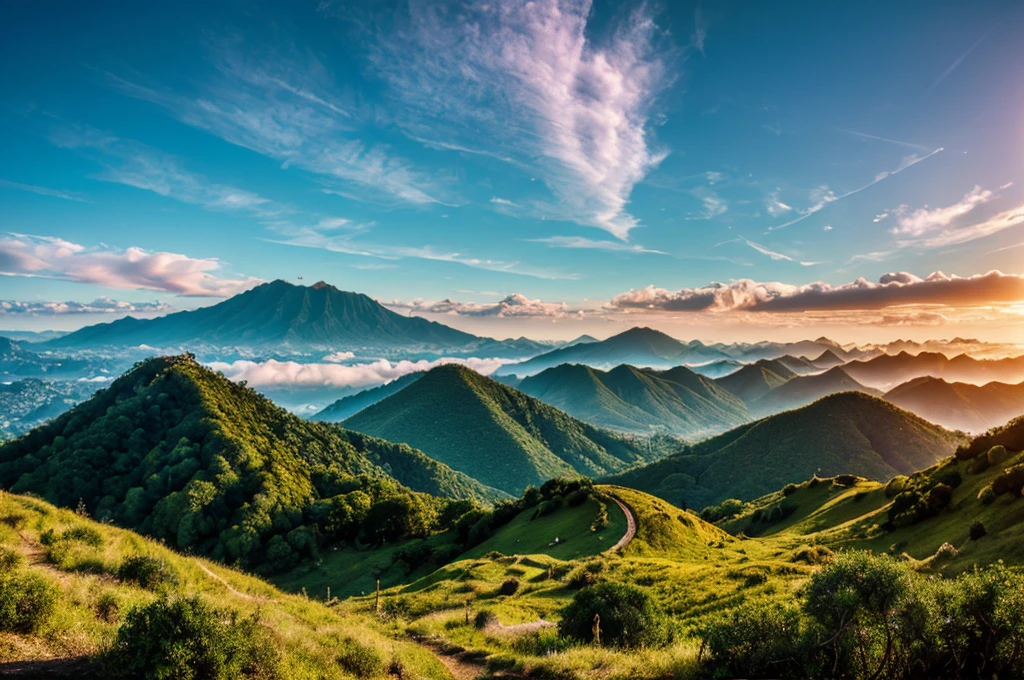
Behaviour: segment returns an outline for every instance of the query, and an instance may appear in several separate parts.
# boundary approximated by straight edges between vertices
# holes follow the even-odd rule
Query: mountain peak
[[[314,290],[319,290],[328,289],[337,291],[338,289],[336,287],[321,280],[313,284],[311,287]]]

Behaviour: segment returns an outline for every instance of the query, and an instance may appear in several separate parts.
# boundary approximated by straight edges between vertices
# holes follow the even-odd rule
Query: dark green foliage
[[[713,505],[706,507],[702,510],[700,515],[702,519],[708,522],[715,522],[732,517],[742,512],[744,506],[743,502],[737,499],[726,499],[717,505]]]
[[[978,500],[984,505],[989,505],[996,501],[997,496],[990,485],[983,488],[978,495]]]
[[[504,581],[499,588],[499,595],[512,596],[518,591],[520,583],[518,579],[510,578]]]
[[[784,486],[782,491],[785,496],[789,496],[797,492],[800,487],[796,484],[790,483]]]
[[[1000,566],[964,573],[954,579],[926,578],[915,573],[904,563],[882,556],[854,552],[842,554],[815,574],[801,594],[800,609],[784,603],[740,608],[701,630],[704,646],[703,663],[709,673],[733,677],[886,679],[911,680],[918,678],[1017,678],[1024,669],[1024,621],[1018,613],[1024,601],[1021,578]]]
[[[1005,469],[1004,472],[994,479],[992,483],[992,490],[996,496],[1007,494],[1019,497],[1024,486],[1024,464],[1018,464]]]
[[[344,670],[357,678],[375,678],[383,675],[385,670],[385,664],[379,653],[373,648],[365,645],[352,638],[346,638],[341,641],[340,649],[337,659],[339,664]]]
[[[987,452],[995,446],[1001,446],[1009,451],[1018,452],[1024,449],[1024,416],[1019,416],[1005,425],[991,429],[986,433],[975,438],[968,444],[957,451],[957,457],[961,459],[970,459]]]
[[[972,541],[978,540],[986,535],[987,531],[983,523],[979,521],[972,523],[969,530],[969,536]]]
[[[16,560],[7,559],[12,568],[0,569],[0,631],[26,634],[40,631],[49,621],[55,612],[61,596],[59,587],[43,576],[17,567]]]
[[[963,480],[963,479],[959,471],[955,469],[946,469],[933,476],[933,482],[939,484],[943,484],[953,489],[959,487]]]
[[[123,582],[132,583],[148,590],[155,590],[165,583],[173,582],[173,578],[164,565],[163,561],[153,557],[142,555],[126,557],[117,570],[117,578]]]
[[[847,487],[853,486],[859,479],[856,475],[846,474],[839,474],[834,477],[833,482],[836,486]]]
[[[595,616],[600,615],[601,644],[627,648],[654,647],[665,644],[670,637],[667,618],[655,601],[643,591],[633,586],[613,583],[600,583],[580,590],[563,610],[559,630],[561,636],[584,642],[592,642]]]
[[[497,622],[497,617],[493,612],[486,610],[482,610],[475,615],[474,622],[474,626],[478,629],[484,629]]]
[[[160,599],[147,606],[132,610],[119,629],[115,643],[105,656],[110,676],[167,679],[220,679],[247,678],[271,679],[279,677],[277,648],[268,629],[255,618],[238,619],[234,613],[218,611],[197,598]]]
[[[402,548],[395,553],[395,559],[403,562],[406,566],[407,573],[412,573],[421,566],[427,563],[434,556],[435,552],[434,548],[424,541],[420,541]]]
[[[462,366],[446,365],[434,369],[402,390],[367,408],[345,421],[345,427],[416,446],[432,457],[491,486],[516,495],[548,478],[608,474],[651,459],[652,453],[646,442],[605,431],[571,417],[551,406]]]
[[[300,560],[316,556],[320,541],[361,539],[375,544],[434,532],[448,502],[411,491],[389,475],[387,471],[423,490],[467,496],[489,493],[482,486],[411,449],[324,424],[303,422],[243,385],[235,384],[205,369],[188,356],[151,359],[141,363],[95,397],[21,439],[0,447],[0,486],[41,495],[56,504],[75,508],[81,501],[92,516],[139,530],[178,548],[270,571],[290,568]],[[93,537],[44,535],[44,541],[68,538],[89,544]]]
[[[945,430],[882,400],[861,393],[847,392],[826,397],[808,406],[765,418],[695,444],[656,462],[609,477],[603,481],[641,490],[674,503],[684,496],[691,507],[705,507],[729,498],[749,500],[771,493],[796,480],[807,479],[816,474],[826,477],[840,475],[839,482],[852,484],[855,476],[885,481],[929,467],[950,454],[963,439],[963,435]],[[756,474],[737,474],[737,471],[756,471]]]

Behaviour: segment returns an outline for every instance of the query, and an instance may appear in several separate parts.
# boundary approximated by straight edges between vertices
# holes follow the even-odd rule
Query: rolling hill
[[[279,280],[261,285],[214,305],[146,320],[128,317],[113,322],[89,326],[42,344],[49,348],[79,349],[109,346],[120,347],[144,345],[165,348],[186,346],[245,347],[276,351],[327,350],[333,349],[379,351],[401,349],[413,351],[450,350],[464,352],[480,352],[487,356],[529,356],[547,350],[550,346],[523,339],[504,342],[475,336],[423,318],[404,316],[391,311],[366,295],[343,291],[322,281],[307,287]]]
[[[751,413],[761,417],[804,406],[826,396],[842,392],[860,392],[874,396],[881,396],[881,392],[872,388],[866,387],[850,377],[840,366],[836,366],[822,373],[797,376],[765,393],[748,403]]]
[[[18,493],[33,493],[63,507],[81,506],[91,514],[217,559],[254,565],[261,560],[288,562],[292,551],[309,553],[313,525],[323,520],[324,503],[341,494],[360,492],[360,505],[405,498],[412,506],[446,503],[415,492],[460,498],[495,499],[501,494],[404,445],[382,441],[332,425],[302,421],[246,387],[235,384],[184,356],[145,360],[95,396],[25,436],[0,447],[0,486]],[[282,540],[288,541],[274,553],[270,549]],[[267,560],[275,554],[285,560]]]
[[[940,378],[934,378],[926,376],[909,381],[891,390],[884,395],[885,399],[928,420],[950,428],[979,433],[1006,422],[1024,412],[1024,382],[1015,385],[998,382],[993,382],[980,386],[967,383],[950,383]]]
[[[651,458],[646,442],[637,441],[596,428],[519,391],[456,364],[436,368],[395,394],[363,410],[344,422],[345,427],[395,441],[406,442],[456,470],[463,472],[485,484],[515,494],[555,476],[594,476],[617,471]]]
[[[703,363],[730,358],[721,352],[711,349],[696,341],[683,343],[661,332],[648,328],[635,327],[605,340],[555,349],[522,362],[502,366],[496,371],[496,375],[515,375],[523,377],[563,364],[583,364],[597,368],[608,369],[621,364],[627,364],[644,367],[668,368],[686,363]]]
[[[422,371],[405,375],[381,386],[364,390],[337,400],[314,415],[310,420],[329,422],[341,422],[369,406],[376,403],[397,392],[414,382],[424,375]]]
[[[875,397],[852,392],[832,395],[805,407],[765,418],[696,444],[681,452],[650,464],[607,478],[609,482],[642,490],[678,504],[701,507],[729,498],[752,499],[780,488],[787,483],[804,480],[816,474],[823,476],[846,473],[884,480],[899,474],[909,474],[929,466],[953,452],[963,439],[959,436]]]
[[[894,355],[882,355],[869,360],[850,361],[843,366],[844,371],[860,383],[881,389],[890,389],[907,381],[926,376],[942,378],[950,382],[965,382],[979,385],[996,380],[1011,383],[1016,383],[1024,380],[1024,356],[1000,359],[976,359],[963,353],[950,359],[938,352],[922,352],[914,356],[904,351]]]
[[[579,364],[564,364],[523,379],[518,385],[519,390],[556,407],[575,417],[600,427],[632,432],[667,431],[678,436],[693,437],[724,431],[749,420],[747,410],[741,401],[709,379],[681,366],[664,372],[621,365],[607,372]]]
[[[747,365],[735,372],[716,380],[717,384],[730,392],[746,403],[751,403],[773,389],[782,385],[797,375],[779,360],[768,360],[764,359]]]

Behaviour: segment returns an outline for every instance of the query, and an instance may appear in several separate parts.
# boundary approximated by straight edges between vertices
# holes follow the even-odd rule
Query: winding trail
[[[625,515],[627,522],[627,531],[619,541],[604,552],[610,552],[623,549],[628,546],[635,536],[637,529],[637,522],[635,514],[629,506],[616,496],[608,492],[608,497],[615,502]]]
[[[252,595],[239,591],[232,586],[223,578],[215,573],[199,560],[196,560],[196,564],[209,576],[221,584],[232,594],[240,598],[253,601],[266,600],[266,598]]]

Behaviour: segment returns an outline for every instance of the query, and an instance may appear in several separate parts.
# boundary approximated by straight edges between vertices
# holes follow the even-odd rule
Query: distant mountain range
[[[1001,359],[976,359],[964,354],[948,358],[944,354],[933,352],[922,352],[916,355],[904,352],[894,355],[882,355],[869,360],[855,360],[843,365],[843,370],[860,383],[882,389],[889,389],[908,380],[928,376],[944,379],[948,381],[982,384],[996,380],[1011,383],[1016,383],[1024,380],[1024,356]]]
[[[721,432],[751,419],[743,402],[711,380],[683,366],[664,371],[621,365],[607,372],[580,364],[562,364],[519,381],[518,389],[575,417],[601,427],[639,433],[666,432],[679,436],[690,438]]]
[[[899,474],[910,474],[952,454],[966,439],[878,398],[858,393],[843,393],[826,397],[808,406],[762,419],[701,442],[651,464],[609,477],[606,481],[653,493],[673,503],[699,508],[730,498],[749,500],[778,489],[787,483],[803,481],[815,475],[824,476],[847,473],[883,480]]]
[[[356,352],[381,353],[397,350],[426,353],[508,357],[530,356],[549,349],[551,345],[522,338],[504,341],[483,338],[419,317],[409,317],[393,312],[366,295],[343,291],[323,282],[306,287],[279,280],[261,285],[214,305],[145,320],[128,317],[108,323],[94,325],[42,343],[42,347],[62,349],[146,346],[161,348],[175,347],[247,347],[280,352],[339,349]]]
[[[314,415],[309,419],[328,422],[341,422],[368,407],[403,389],[423,376],[425,372],[417,372],[408,374],[383,385],[358,392],[337,400]]]
[[[948,428],[978,433],[1000,425],[1024,413],[1024,382],[1017,384],[993,382],[980,386],[966,383],[948,382],[940,378],[920,377],[898,386],[885,394],[885,399],[930,421]]]
[[[596,476],[618,471],[653,458],[647,442],[615,434],[581,421],[541,401],[462,366],[449,365],[435,368],[394,394],[362,410],[344,422],[344,427],[419,448],[437,460],[486,484],[514,494],[556,476]]]

